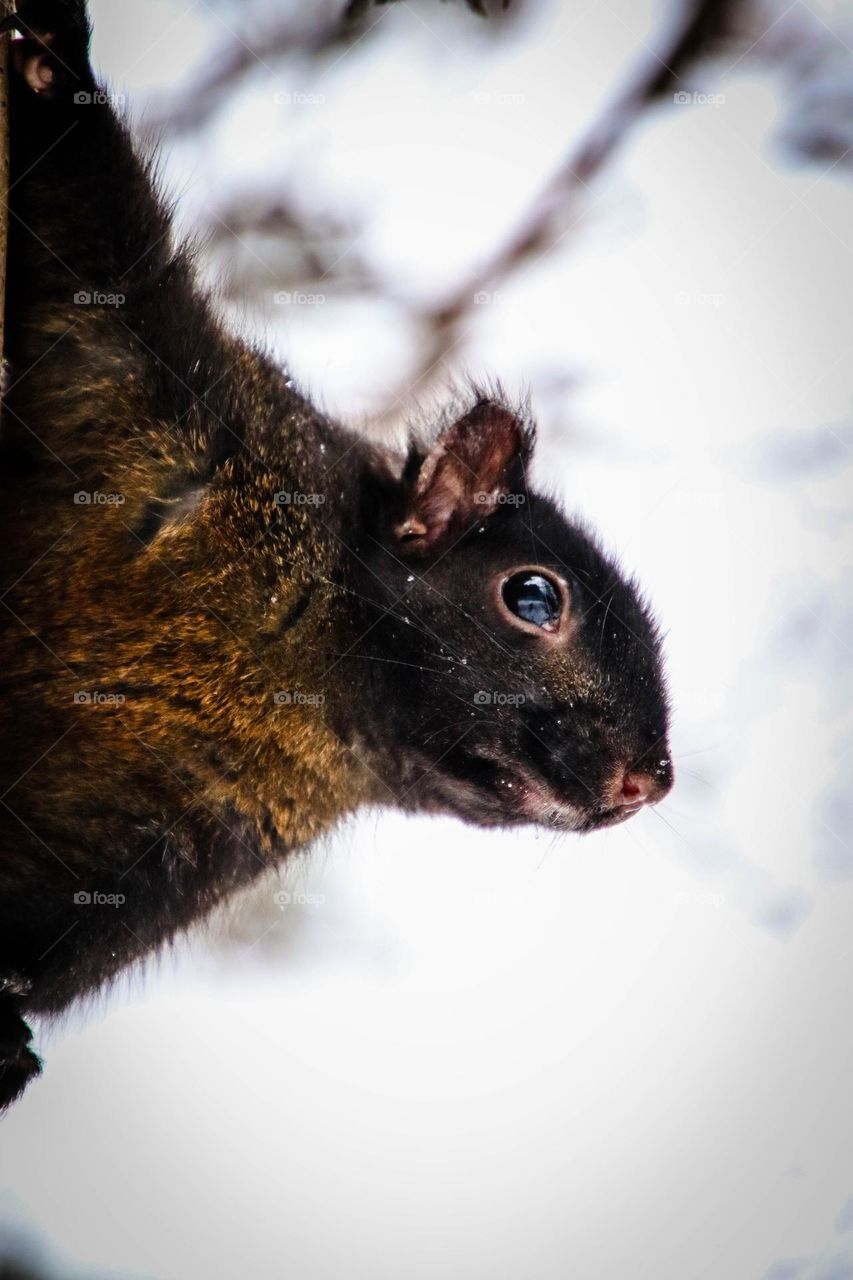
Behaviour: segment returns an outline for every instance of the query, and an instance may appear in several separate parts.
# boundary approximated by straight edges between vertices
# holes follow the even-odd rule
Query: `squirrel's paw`
[[[29,1046],[32,1038],[31,1031],[19,1013],[17,1000],[9,996],[0,998],[0,1113],[17,1099],[31,1080],[41,1072],[41,1063]]]

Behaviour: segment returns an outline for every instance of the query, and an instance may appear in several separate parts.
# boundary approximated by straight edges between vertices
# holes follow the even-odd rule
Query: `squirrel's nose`
[[[617,777],[612,796],[612,804],[616,807],[625,806],[640,807],[647,804],[654,804],[665,796],[670,787],[669,778],[655,777],[650,773],[632,769],[622,772],[621,778]]]

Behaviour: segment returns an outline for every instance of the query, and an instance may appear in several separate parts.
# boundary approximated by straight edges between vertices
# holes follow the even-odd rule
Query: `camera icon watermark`
[[[274,495],[274,501],[277,506],[319,506],[324,504],[326,500],[326,495],[321,493],[315,493],[280,491]]]
[[[297,891],[278,890],[273,895],[273,899],[276,905],[282,910],[291,905],[301,906],[316,907],[324,905],[326,901],[325,895],[313,893]]]
[[[324,694],[307,692],[300,690],[277,690],[273,696],[273,703],[278,706],[321,706],[325,704],[326,699]]]
[[[74,505],[83,506],[122,506],[126,501],[126,495],[119,493],[106,493],[99,491],[76,491],[73,496]]]
[[[73,297],[74,304],[79,306],[122,307],[126,301],[126,295],[115,292],[107,292],[95,290],[77,290]]]
[[[479,106],[521,107],[526,101],[526,96],[523,92],[513,91],[471,90],[470,95],[473,102]]]
[[[126,698],[124,694],[104,692],[97,690],[93,691],[77,690],[72,697],[74,705],[105,706],[119,707],[125,704]]]
[[[718,292],[706,292],[698,290],[681,290],[673,295],[673,300],[676,306],[696,306],[721,307],[725,302],[725,294]]]
[[[682,90],[673,93],[673,102],[677,105],[692,105],[720,107],[726,102],[726,95],[721,93],[711,93],[696,91],[686,91]]]
[[[276,91],[273,97],[273,103],[278,106],[320,106],[326,103],[326,95],[322,93],[288,90]]]
[[[78,91],[73,94],[73,101],[75,105],[108,105],[120,109],[124,107],[126,102],[126,96],[122,94],[108,94],[101,89],[94,92],[84,91]]]
[[[479,505],[501,505],[521,507],[526,501],[526,495],[522,493],[498,493],[487,491],[478,491],[474,496],[475,503]]]
[[[326,295],[322,293],[315,293],[298,290],[291,291],[284,290],[275,292],[273,297],[276,305],[312,306],[316,307],[324,304],[326,300]]]
[[[474,704],[480,706],[522,706],[526,701],[525,695],[518,693],[508,693],[501,691],[493,691],[479,690],[474,694],[473,699]]]
[[[686,891],[682,891],[674,895],[673,902],[676,907],[694,907],[719,909],[726,905],[727,897],[723,892],[710,890],[697,889]]]
[[[98,891],[91,891],[81,890],[74,893],[73,898],[74,905],[85,906],[90,905],[120,907],[126,902],[126,895],[118,893],[106,893]]]

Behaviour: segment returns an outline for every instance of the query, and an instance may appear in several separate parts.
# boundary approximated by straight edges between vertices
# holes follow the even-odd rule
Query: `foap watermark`
[[[522,493],[497,493],[489,491],[478,491],[474,496],[475,502],[479,505],[494,505],[521,506],[526,502],[526,495]]]
[[[111,906],[117,908],[122,906],[126,901],[126,896],[119,893],[106,893],[99,891],[93,891],[79,890],[72,895],[74,904],[80,906]]]
[[[127,497],[121,493],[107,493],[99,491],[76,491],[73,496],[74,504],[80,506],[120,506],[124,504]]]
[[[515,91],[481,90],[471,90],[470,95],[474,103],[479,106],[518,107],[526,103],[526,96],[523,92]]]
[[[326,500],[325,494],[319,493],[309,493],[297,491],[278,491],[274,497],[274,501],[277,506],[322,506]]]
[[[112,106],[119,109],[125,108],[126,96],[122,94],[110,94],[100,89],[93,92],[85,91],[78,91],[73,94],[74,105],[89,105]]]
[[[518,693],[508,693],[500,691],[493,691],[479,690],[474,694],[473,701],[476,706],[522,706],[526,701],[525,695]]]
[[[74,304],[78,306],[89,306],[118,308],[124,305],[126,301],[126,295],[118,292],[109,292],[94,290],[77,290],[73,298]]]
[[[73,701],[74,705],[106,706],[121,706],[125,704],[127,698],[123,694],[97,690],[92,691],[78,690],[73,694]]]
[[[727,900],[726,895],[720,891],[696,889],[695,890],[681,891],[675,895],[673,901],[676,907],[699,907],[719,909],[725,905]]]
[[[495,291],[479,290],[473,296],[474,305],[481,306],[498,305],[502,303],[505,295],[500,291]]]
[[[301,891],[277,890],[273,896],[274,903],[282,910],[290,906],[317,907],[324,905],[326,901],[326,895]]]
[[[308,692],[301,690],[277,690],[273,696],[274,704],[278,706],[284,705],[291,706],[320,706],[325,705],[325,694]]]
[[[276,305],[285,306],[311,306],[315,307],[323,305],[326,300],[326,295],[322,293],[314,293],[301,290],[286,291],[282,290],[274,293],[274,301]]]
[[[273,95],[273,103],[278,106],[323,106],[326,101],[326,95],[322,93],[288,90],[280,90]]]
[[[488,908],[515,908],[522,902],[528,900],[530,896],[530,890],[526,888],[516,889],[493,889],[475,890],[472,900],[475,905]]]
[[[683,306],[701,306],[720,307],[725,303],[725,294],[718,292],[707,292],[696,290],[682,290],[673,295],[674,305]]]
[[[692,105],[720,107],[725,103],[726,95],[721,93],[712,93],[696,91],[683,91],[673,93],[673,102],[677,105]]]

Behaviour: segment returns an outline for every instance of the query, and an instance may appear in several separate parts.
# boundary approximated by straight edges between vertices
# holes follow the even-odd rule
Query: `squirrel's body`
[[[13,62],[10,264],[6,304],[8,386],[3,405],[0,495],[2,633],[0,647],[0,1107],[37,1071],[22,1014],[57,1011],[102,983],[362,804],[388,802],[491,824],[538,821],[582,831],[627,816],[638,777],[642,801],[660,798],[672,781],[656,633],[639,598],[588,536],[525,486],[531,432],[504,404],[482,397],[430,442],[413,441],[407,458],[384,453],[320,414],[267,357],[226,334],[193,279],[190,259],[171,242],[168,215],[123,125],[98,93],[88,62],[86,17],[76,0],[23,4]],[[515,485],[525,504],[504,501]]]
[[[0,895],[16,891],[15,919],[4,920],[0,951],[36,982],[32,1001],[38,1009],[61,1007],[268,866],[271,858],[316,836],[356,801],[358,765],[309,703],[274,701],[277,692],[312,688],[336,651],[330,596],[341,589],[334,579],[353,468],[333,476],[339,500],[313,520],[304,505],[275,503],[276,493],[316,493],[322,477],[317,462],[359,445],[314,412],[276,367],[223,332],[168,235],[168,223],[124,128],[109,109],[85,103],[64,139],[47,104],[14,84],[8,353],[12,374],[4,406],[4,465],[0,488],[4,622],[0,638],[3,789],[28,770],[0,810]],[[182,551],[181,503],[191,504],[216,469],[244,498],[239,510],[208,491],[203,550]],[[123,909],[68,912],[70,890],[124,897]],[[18,180],[52,143],[50,157],[27,182]],[[146,553],[157,534],[169,540],[168,556]],[[119,305],[85,301],[103,294],[124,295]]]

